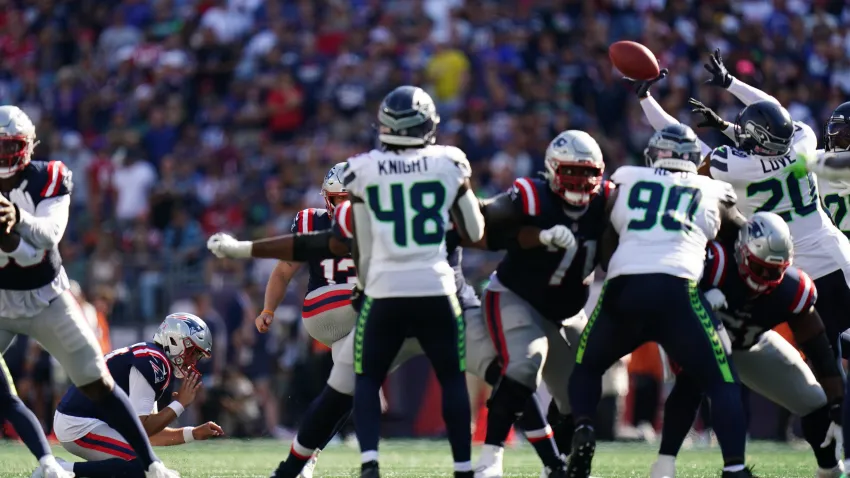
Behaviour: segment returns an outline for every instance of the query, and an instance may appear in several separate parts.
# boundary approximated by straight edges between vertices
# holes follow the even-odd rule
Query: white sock
[[[850,459],[845,459],[843,462],[843,471],[845,471],[850,470]]]
[[[376,462],[378,461],[378,451],[376,450],[371,450],[369,451],[365,451],[361,453],[361,463]]]
[[[745,469],[745,465],[741,464],[739,465],[733,465],[724,467],[723,469],[724,473],[725,471],[734,472],[741,471]]]
[[[488,455],[495,456],[503,452],[503,448],[496,445],[492,445],[484,444],[481,449],[482,455],[486,454]]]
[[[466,461],[464,462],[455,462],[454,465],[454,471],[457,472],[465,472],[472,471],[472,465],[471,461]]]
[[[58,464],[58,463],[55,458],[51,453],[40,458],[39,461],[40,465],[45,466],[49,465],[50,464]]]
[[[675,466],[676,458],[675,456],[665,455],[660,454],[657,458],[656,462],[660,464],[667,464],[673,466]]]
[[[291,450],[293,453],[299,457],[305,458],[309,458],[313,455],[315,450],[306,447],[302,445],[298,442],[298,437],[296,436],[292,443]]]

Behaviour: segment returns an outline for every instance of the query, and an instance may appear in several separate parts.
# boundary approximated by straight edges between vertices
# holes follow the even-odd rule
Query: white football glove
[[[568,249],[576,247],[576,240],[572,231],[564,225],[557,225],[539,233],[539,240],[544,246],[551,247],[555,247],[563,249]]]
[[[727,301],[725,295],[717,287],[706,292],[704,295],[706,299],[709,303],[713,311],[716,311],[724,309],[728,307]]]
[[[227,234],[219,232],[213,235],[208,239],[207,246],[210,251],[218,258],[247,259],[251,257],[252,245],[252,241],[239,241]]]
[[[836,446],[836,457],[840,464],[843,453],[843,432],[841,423],[842,417],[842,406],[837,404],[831,407],[829,412],[831,423],[825,435],[825,438],[820,448],[825,448],[834,442]]]

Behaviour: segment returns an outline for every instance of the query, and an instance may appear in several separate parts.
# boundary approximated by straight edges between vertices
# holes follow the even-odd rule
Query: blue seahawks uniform
[[[329,258],[318,261],[308,261],[309,270],[308,293],[325,286],[338,284],[353,283],[356,277],[356,269],[353,259],[349,256],[342,258]],[[333,219],[326,209],[308,208],[297,213],[291,228],[292,233],[302,233],[327,230],[332,228]]]
[[[795,267],[789,267],[779,285],[770,292],[753,297],[751,291],[738,273],[738,265],[734,258],[733,248],[712,240],[708,245],[704,272],[700,287],[706,291],[717,287],[725,296],[729,307],[716,314],[722,320],[732,342],[732,350],[747,350],[757,343],[762,334],[794,316],[807,311],[814,305],[817,299],[817,290],[813,281],[806,273]]]
[[[596,251],[597,244],[606,226],[605,204],[613,185],[606,180],[603,184],[603,193],[594,196],[584,213],[578,218],[571,217],[565,210],[563,201],[550,188],[547,182],[541,179],[519,178],[515,182],[510,194],[517,216],[522,216],[522,226],[535,226],[545,230],[560,224],[568,226],[572,231],[579,246],[573,255],[562,249],[549,249],[545,248],[523,249],[513,240],[503,245],[508,251],[496,270],[498,281],[505,287],[527,302],[548,320],[559,321],[576,315],[586,304],[589,294],[590,276],[598,263]],[[494,238],[488,238],[492,246]]]
[[[172,367],[161,347],[153,342],[142,342],[123,348],[118,349],[105,356],[107,367],[115,382],[125,393],[129,394],[129,385],[130,371],[134,367],[138,370],[155,392],[158,401],[165,392],[172,378]],[[57,407],[57,411],[65,415],[83,418],[92,418],[104,420],[96,404],[87,398],[76,386],[72,386],[62,398]]]
[[[70,194],[73,188],[71,174],[61,161],[32,161],[19,173],[20,183],[16,188],[23,188],[23,193],[29,196],[35,208],[44,200]],[[19,264],[14,259],[4,258],[0,266],[0,289],[23,291],[36,290],[52,282],[60,273],[62,266],[62,261],[57,246],[48,251],[44,251],[41,261],[33,264]],[[6,197],[15,201],[15,197],[5,193]]]

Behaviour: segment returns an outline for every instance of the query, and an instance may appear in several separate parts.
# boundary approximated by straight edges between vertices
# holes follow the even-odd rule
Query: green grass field
[[[178,470],[186,478],[239,477],[267,477],[288,450],[288,442],[265,440],[248,441],[223,440],[166,448],[157,448],[159,455],[169,466]],[[389,477],[423,477],[450,476],[451,464],[447,441],[393,440],[382,442],[381,457],[383,475]],[[762,478],[811,478],[815,471],[815,463],[810,451],[804,448],[762,443],[751,443],[748,449],[748,462],[755,466],[756,474]],[[656,449],[646,445],[602,444],[597,454],[593,473],[594,477],[617,478],[646,477]],[[321,454],[315,477],[341,477],[357,476],[359,459],[357,451],[345,445],[336,445]],[[679,460],[678,478],[699,478],[718,477],[721,463],[718,448],[684,451]],[[35,466],[35,461],[22,445],[5,442],[0,445],[0,477],[29,477]],[[532,449],[526,444],[507,450],[505,455],[506,477],[538,477],[540,468]],[[70,459],[69,455],[59,448],[53,447],[59,456]]]

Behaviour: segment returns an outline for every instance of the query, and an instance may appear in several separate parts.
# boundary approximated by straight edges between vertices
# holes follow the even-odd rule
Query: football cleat
[[[650,478],[675,478],[676,472],[675,462],[658,460],[652,464],[650,472]]]
[[[145,473],[145,478],[179,478],[180,474],[173,470],[166,468],[164,464],[160,461],[156,461],[150,465]]]
[[[573,440],[572,449],[567,468],[567,476],[570,478],[589,478],[596,445],[595,437],[595,433],[592,427],[585,425],[577,427]]]
[[[486,444],[482,446],[481,454],[475,467],[474,478],[502,478],[503,474],[503,460],[504,448]]]
[[[742,470],[737,471],[733,472],[727,471],[723,471],[722,478],[758,478],[752,473],[752,469],[753,468],[749,467]]]
[[[380,478],[380,475],[378,463],[375,461],[371,461],[369,462],[361,464],[361,469],[360,478]]]
[[[317,463],[318,451],[309,459],[302,469],[297,478],[313,478],[313,474]]]

